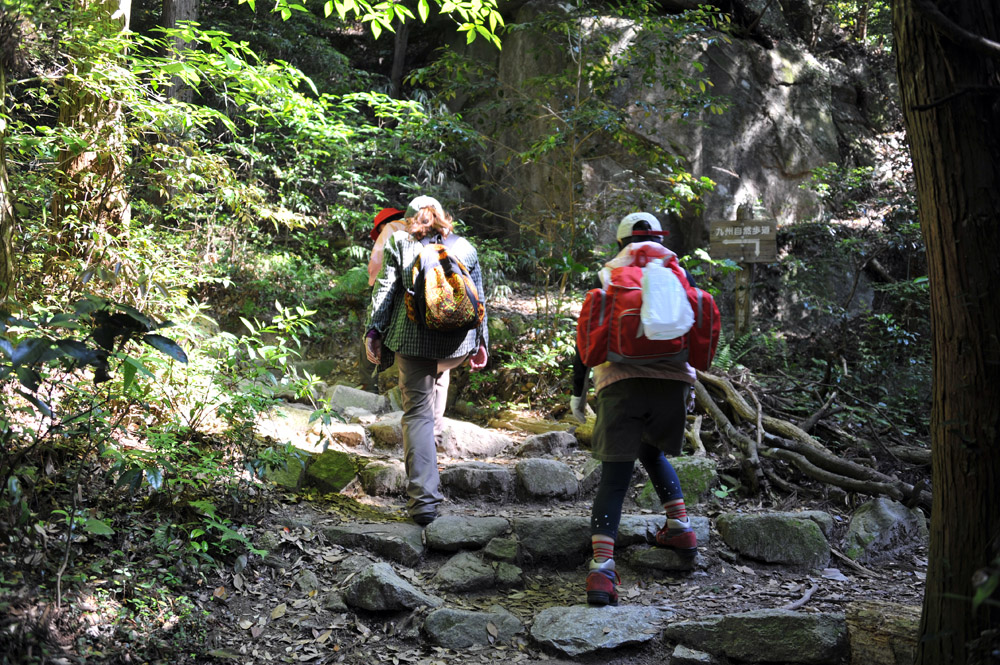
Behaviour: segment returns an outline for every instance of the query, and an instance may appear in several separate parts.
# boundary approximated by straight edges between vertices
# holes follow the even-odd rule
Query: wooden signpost
[[[748,204],[743,204],[737,208],[737,219],[733,221],[710,221],[710,254],[715,259],[731,259],[741,265],[742,269],[737,275],[734,296],[734,318],[735,322],[734,339],[740,339],[751,331],[751,302],[750,291],[753,264],[777,261],[777,249],[776,236],[777,222],[773,219],[752,219],[752,207]]]

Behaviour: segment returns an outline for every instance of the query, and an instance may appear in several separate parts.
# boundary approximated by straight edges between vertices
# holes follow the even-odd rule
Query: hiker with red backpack
[[[419,195],[409,205],[404,217],[405,229],[394,232],[385,244],[383,264],[374,286],[366,328],[365,343],[368,359],[384,370],[399,358],[399,382],[403,405],[402,425],[408,498],[407,509],[412,520],[422,526],[436,519],[438,506],[443,499],[439,486],[436,447],[442,433],[450,370],[468,361],[473,370],[483,369],[487,361],[488,335],[481,272],[475,247],[453,232],[452,218],[435,198]]]
[[[616,231],[620,251],[600,272],[602,288],[589,291],[579,320],[571,411],[581,422],[585,421],[587,384],[592,366],[597,400],[597,417],[592,438],[592,455],[602,462],[601,478],[591,513],[591,541],[593,552],[586,581],[587,603],[593,605],[617,605],[619,577],[615,569],[614,547],[624,501],[637,459],[643,465],[666,512],[666,522],[656,535],[656,544],[691,559],[696,553],[697,541],[689,520],[678,475],[664,455],[677,456],[682,448],[689,399],[697,375],[688,360],[708,368],[718,339],[718,311],[711,296],[695,287],[689,274],[678,266],[675,254],[661,244],[665,233],[656,217],[644,211],[625,215]],[[689,334],[652,340],[647,335],[654,323],[644,310],[658,308],[672,311],[668,316],[681,318],[680,329],[690,325]],[[642,290],[655,275],[658,285],[674,284],[677,296],[652,298],[667,286],[658,286],[651,292]],[[694,337],[703,334],[707,341]]]

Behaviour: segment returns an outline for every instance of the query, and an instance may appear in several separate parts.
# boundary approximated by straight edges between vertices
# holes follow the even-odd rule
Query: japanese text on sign
[[[776,235],[776,219],[755,219],[753,220],[713,221],[710,225],[710,254],[717,259],[731,259],[742,263],[765,262],[775,261],[777,256]]]

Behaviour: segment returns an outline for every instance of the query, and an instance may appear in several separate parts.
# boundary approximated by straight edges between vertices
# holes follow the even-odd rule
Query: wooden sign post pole
[[[738,207],[736,220],[710,221],[710,254],[715,260],[728,259],[737,263],[741,269],[734,277],[734,340],[740,339],[751,333],[752,306],[751,289],[754,263],[769,263],[777,260],[777,247],[776,238],[777,222],[773,219],[753,219],[752,204],[746,203]]]
[[[734,340],[740,340],[751,332],[752,308],[751,290],[753,263],[739,262],[741,269],[736,275],[734,291]],[[752,218],[752,208],[750,204],[744,203],[737,208],[737,222],[749,222]]]

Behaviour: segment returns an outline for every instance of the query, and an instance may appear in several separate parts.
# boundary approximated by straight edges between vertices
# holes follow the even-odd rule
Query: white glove
[[[582,396],[571,396],[570,405],[573,416],[581,423],[586,423],[586,414],[587,404],[585,396],[581,395]]]

